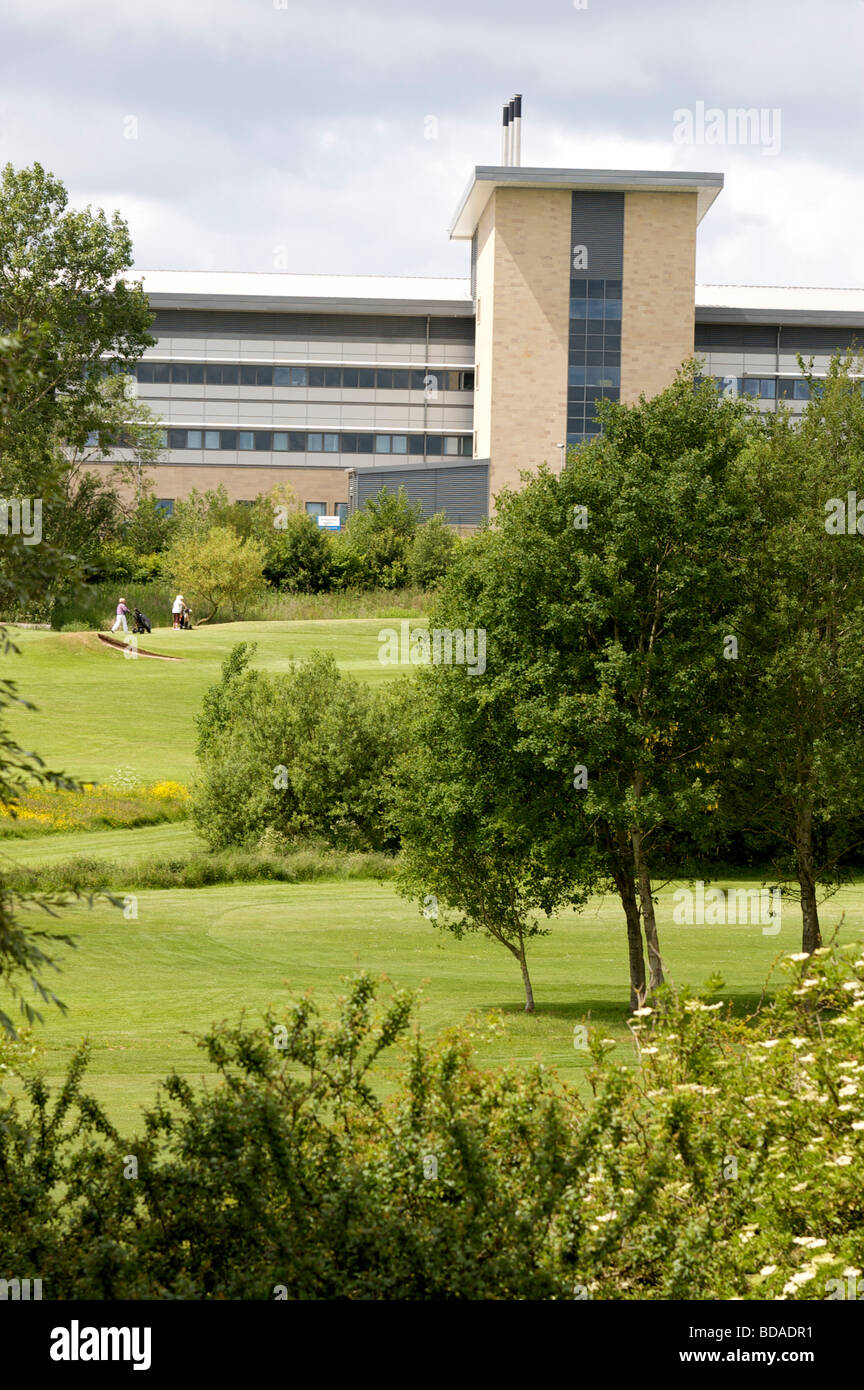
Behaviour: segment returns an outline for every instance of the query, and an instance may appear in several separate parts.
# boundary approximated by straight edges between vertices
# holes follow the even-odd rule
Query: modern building
[[[428,514],[443,509],[454,526],[474,527],[489,513],[498,490],[544,462],[559,467],[566,446],[596,434],[595,403],[606,396],[628,402],[660,392],[694,351],[725,390],[754,395],[763,409],[803,408],[808,388],[797,362],[800,353],[823,372],[835,350],[864,343],[864,290],[695,285],[696,230],[722,188],[722,174],[523,168],[506,158],[501,166],[476,168],[454,217],[450,235],[470,245],[470,273],[462,279],[152,271],[141,275],[156,316],[153,331],[158,341],[137,366],[137,392],[165,422],[165,457],[154,472],[157,494],[166,506],[193,490],[224,485],[232,499],[247,500],[287,480],[308,512],[343,517],[382,486],[403,484]]]

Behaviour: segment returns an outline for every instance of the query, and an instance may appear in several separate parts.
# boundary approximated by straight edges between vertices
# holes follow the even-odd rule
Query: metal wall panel
[[[355,471],[354,504],[361,508],[366,500],[375,497],[384,485],[394,492],[403,485],[410,500],[422,504],[424,518],[445,510],[449,522],[455,525],[479,525],[488,515],[488,464],[484,461],[460,467],[432,466],[421,468],[391,468]]]

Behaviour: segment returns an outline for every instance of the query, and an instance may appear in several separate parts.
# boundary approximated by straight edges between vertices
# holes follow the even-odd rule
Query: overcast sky
[[[526,0],[197,0],[4,0],[0,20],[0,159],[20,166],[38,160],[66,182],[72,203],[118,208],[131,226],[139,268],[443,275],[467,274],[468,247],[448,240],[447,228],[474,164],[499,163],[501,103],[516,91],[523,92],[523,165],[722,171],[726,186],[701,226],[697,277],[701,282],[864,286],[864,95],[864,0],[727,0],[715,6],[699,0]],[[765,111],[759,144],[732,145],[726,113],[742,107]],[[700,102],[706,114],[705,137],[727,136],[727,143],[698,143]],[[693,113],[692,143],[681,143],[688,132],[682,111]]]

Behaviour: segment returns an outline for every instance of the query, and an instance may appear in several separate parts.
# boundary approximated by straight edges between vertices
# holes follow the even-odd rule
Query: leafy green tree
[[[330,590],[334,572],[333,542],[330,534],[318,526],[315,519],[304,512],[292,511],[279,518],[280,526],[270,528],[264,572],[268,581],[279,589],[294,593],[315,593]]]
[[[248,669],[253,650],[243,645],[223,665],[221,681],[206,696],[199,723],[200,778],[192,809],[197,826],[211,848],[256,844],[268,829],[287,841],[316,837],[338,847],[366,849],[393,848],[391,814],[393,767],[401,739],[398,701],[390,691],[377,692],[341,674],[333,658],[317,654],[280,676]]]
[[[410,548],[422,515],[422,504],[409,502],[404,486],[395,493],[385,486],[349,517],[345,532],[337,538],[335,553],[342,572],[342,587],[377,588],[392,589],[404,586],[408,578],[408,563]]]
[[[821,945],[818,897],[831,892],[864,841],[864,536],[858,529],[855,502],[864,470],[864,402],[859,379],[850,373],[861,365],[850,355],[835,358],[824,380],[808,375],[812,395],[799,425],[785,412],[769,417],[765,438],[741,465],[742,486],[748,491],[748,523],[740,532],[739,546],[748,558],[741,575],[740,604],[733,627],[741,650],[732,668],[739,692],[724,723],[722,814],[725,823],[753,834],[772,856],[778,880],[794,884],[802,915],[802,949],[811,953]]]
[[[262,590],[265,549],[254,539],[243,540],[228,526],[214,526],[202,536],[188,532],[177,535],[165,555],[164,572],[187,599],[207,605],[207,612],[200,621],[210,621],[221,608],[228,608],[234,617],[241,615],[247,605]]]
[[[411,585],[424,590],[432,589],[440,583],[447,571],[459,542],[453,530],[447,523],[445,512],[435,514],[417,528],[408,553],[408,580]]]
[[[128,229],[117,212],[110,221],[102,210],[73,211],[67,207],[68,195],[61,181],[37,164],[17,171],[8,163],[0,175],[0,332],[24,332],[31,324],[42,324],[36,373],[18,382],[4,421],[3,483],[8,492],[50,494],[58,465],[55,450],[58,439],[71,448],[84,449],[88,435],[104,426],[106,405],[103,384],[106,371],[127,369],[155,341],[147,332],[154,316],[141,286],[125,279],[134,259]]]

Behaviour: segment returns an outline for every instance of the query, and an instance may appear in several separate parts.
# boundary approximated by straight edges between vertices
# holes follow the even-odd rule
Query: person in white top
[[[181,617],[186,606],[182,594],[178,594],[175,598],[172,606],[173,626],[176,630],[181,624]]]

